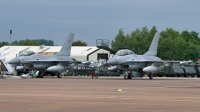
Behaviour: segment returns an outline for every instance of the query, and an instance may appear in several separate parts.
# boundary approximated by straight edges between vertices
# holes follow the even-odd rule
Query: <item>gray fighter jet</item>
[[[36,70],[40,71],[38,77],[43,78],[43,76],[48,68],[50,67],[53,68],[57,68],[57,66],[62,65],[66,68],[67,67],[71,64],[75,62],[77,62],[77,60],[72,58],[73,57],[69,57],[71,52],[71,48],[74,36],[75,35],[71,33],[67,38],[62,47],[60,51],[54,55],[52,56],[44,55],[40,54],[36,54],[34,53],[31,55],[30,56],[22,55],[19,56],[10,60],[8,63],[11,64],[21,64],[25,67],[24,68],[32,70]],[[58,71],[57,74],[58,78],[61,78],[60,74]]]
[[[124,74],[124,79],[130,78],[135,76],[139,77],[143,77],[146,72],[151,80],[152,78],[153,80],[153,74],[163,69],[164,67],[163,65],[164,61],[158,57],[156,57],[157,53],[157,48],[160,35],[157,31],[152,41],[151,45],[149,49],[146,53],[142,55],[138,55],[136,54],[132,51],[128,49],[122,49],[117,52],[114,56],[107,61],[107,65],[115,65],[119,68],[118,69],[125,71]]]

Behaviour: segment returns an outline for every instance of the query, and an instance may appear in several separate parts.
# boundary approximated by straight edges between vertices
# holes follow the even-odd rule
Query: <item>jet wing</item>
[[[56,58],[42,59],[38,58],[38,59],[27,60],[24,62],[29,63],[42,62],[47,63],[56,62],[61,63],[59,62],[66,63],[72,63],[73,61],[71,58],[67,59],[60,59]]]
[[[70,60],[62,60],[56,59],[44,60],[41,59],[37,60],[27,60],[26,63],[33,63],[38,62],[51,63],[57,62],[58,63],[82,63],[79,61],[74,60],[68,59]]]
[[[117,62],[120,64],[135,63],[163,63],[165,61],[159,60],[126,60],[125,61]]]
[[[72,62],[74,61],[66,60],[29,60],[25,62],[28,62],[26,63],[39,62]]]
[[[137,55],[133,58],[129,57],[128,59],[123,59],[119,61],[120,64],[131,63],[161,63],[165,62],[161,59],[157,57],[153,56],[138,55]]]

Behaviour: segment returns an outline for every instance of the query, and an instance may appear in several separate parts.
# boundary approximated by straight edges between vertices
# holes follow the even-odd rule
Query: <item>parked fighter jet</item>
[[[36,70],[40,71],[38,77],[42,78],[45,72],[48,67],[56,67],[60,65],[62,65],[66,66],[66,67],[72,63],[78,61],[74,59],[70,57],[69,57],[71,52],[71,48],[74,36],[75,35],[71,33],[67,38],[62,47],[60,51],[54,55],[52,56],[45,55],[39,54],[33,54],[29,56],[22,55],[12,59],[7,63],[12,64],[23,64],[24,68],[32,70]],[[61,78],[60,73],[57,74],[58,78]]]
[[[133,52],[132,51],[128,49],[124,49],[120,50],[111,58],[107,61],[107,64],[110,65],[117,65],[118,69],[120,69],[127,72],[124,73],[124,79],[127,79],[127,73],[130,72],[132,73],[132,76],[138,76],[143,77],[144,75],[144,73],[148,73],[149,78],[152,79],[153,79],[153,74],[163,69],[163,60],[157,57],[156,58],[157,52],[157,48],[160,34],[157,32],[154,37],[150,47],[148,51],[143,55],[138,55]],[[130,77],[128,78],[131,78],[131,76],[129,75]]]

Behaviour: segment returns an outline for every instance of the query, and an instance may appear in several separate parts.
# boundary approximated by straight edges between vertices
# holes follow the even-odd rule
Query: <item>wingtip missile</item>
[[[148,66],[144,68],[143,67],[143,72],[145,72],[150,73],[159,71],[165,68],[162,66]]]

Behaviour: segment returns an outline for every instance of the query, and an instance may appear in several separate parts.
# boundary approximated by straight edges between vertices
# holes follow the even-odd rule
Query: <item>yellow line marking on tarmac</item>
[[[114,89],[115,92],[124,92],[124,89]]]

